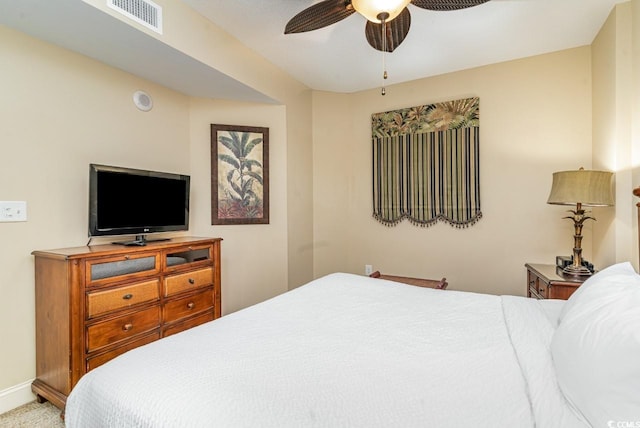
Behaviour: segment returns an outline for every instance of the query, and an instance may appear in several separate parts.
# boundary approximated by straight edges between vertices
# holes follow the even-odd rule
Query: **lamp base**
[[[563,273],[570,275],[577,276],[588,276],[592,275],[592,273],[587,267],[583,266],[574,266],[573,264],[567,266],[563,269]]]

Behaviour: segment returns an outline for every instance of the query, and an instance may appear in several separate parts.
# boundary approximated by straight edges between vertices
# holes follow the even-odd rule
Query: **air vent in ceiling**
[[[107,5],[111,8],[146,27],[162,34],[162,8],[156,4],[149,0],[107,0]]]

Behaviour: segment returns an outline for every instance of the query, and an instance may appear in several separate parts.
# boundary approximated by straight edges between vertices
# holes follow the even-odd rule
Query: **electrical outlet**
[[[367,276],[373,273],[373,269],[372,265],[365,265],[365,275],[367,275]]]
[[[23,222],[27,221],[27,206],[26,201],[0,201],[0,222]]]

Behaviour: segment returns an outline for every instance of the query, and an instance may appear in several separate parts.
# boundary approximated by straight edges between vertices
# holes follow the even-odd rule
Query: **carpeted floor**
[[[40,404],[34,401],[0,415],[0,427],[7,428],[64,428],[64,423],[60,417],[61,411],[57,408],[48,402]]]

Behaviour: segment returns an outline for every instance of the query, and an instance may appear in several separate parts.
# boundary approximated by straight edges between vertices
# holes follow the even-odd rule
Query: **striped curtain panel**
[[[457,122],[467,125],[453,128],[448,124],[449,129],[412,132],[380,132],[379,126],[376,132],[374,115],[373,162],[373,217],[384,224],[391,226],[405,219],[419,226],[429,226],[443,220],[456,227],[469,227],[482,217],[480,206],[479,169],[479,135],[477,98],[435,105],[416,107],[426,116],[438,106],[445,104],[450,111],[453,104],[465,101],[475,109],[470,120]],[[401,123],[395,115],[395,125]],[[415,118],[415,114],[408,116]],[[423,125],[422,129],[429,128]]]

